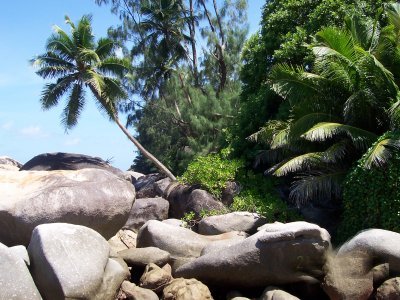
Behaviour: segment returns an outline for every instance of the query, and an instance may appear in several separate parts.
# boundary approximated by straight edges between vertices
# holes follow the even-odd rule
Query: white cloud
[[[68,146],[72,146],[77,145],[80,143],[80,139],[78,138],[70,138],[72,139],[67,139],[64,143],[64,145]]]
[[[13,127],[14,123],[15,122],[10,121],[3,123],[1,126],[1,128],[5,130],[9,130]]]
[[[49,134],[43,131],[40,126],[35,125],[33,126],[29,126],[21,129],[20,132],[23,135],[28,137],[37,138],[45,138],[49,136]]]

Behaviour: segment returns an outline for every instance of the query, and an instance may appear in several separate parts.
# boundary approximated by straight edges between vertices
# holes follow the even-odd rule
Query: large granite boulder
[[[395,232],[379,229],[369,229],[359,233],[343,245],[340,248],[337,254],[338,257],[351,255],[353,253],[357,253],[361,252],[368,256],[370,261],[370,264],[374,266],[374,262],[384,263],[388,263],[391,272],[400,273],[400,253],[399,249],[400,241],[400,234]]]
[[[27,299],[38,300],[42,299],[40,294],[32,278],[27,266],[26,261],[27,254],[25,247],[14,247],[10,248],[0,243],[0,299]]]
[[[317,282],[324,274],[323,269],[326,251],[330,248],[330,236],[328,232],[316,225],[304,222],[295,222],[286,224],[279,223],[266,225],[264,229],[242,241],[224,249],[224,251],[212,251],[189,262],[178,268],[175,273],[175,277],[195,278],[211,285],[242,287],[246,288],[257,287],[264,287],[270,285],[281,285],[302,282]]]
[[[400,277],[396,277],[390,279],[386,281],[377,289],[376,298],[378,300],[395,300],[400,299]]]
[[[224,233],[232,231],[243,231],[251,234],[256,232],[258,227],[266,223],[266,219],[262,218],[257,214],[248,212],[234,212],[222,215],[218,215],[206,217],[201,220],[198,225],[198,233],[205,235],[212,235]]]
[[[150,247],[157,247],[170,253],[172,259],[181,258],[195,258],[200,256],[203,248],[211,243],[226,240],[244,240],[247,236],[246,234],[239,232],[232,232],[219,235],[207,236],[200,235],[188,229],[167,224],[159,221],[153,220],[149,221],[139,230],[137,238],[137,248]]]
[[[190,212],[194,212],[196,217],[199,217],[202,211],[212,211],[210,210],[222,211],[227,208],[221,202],[216,200],[212,195],[207,192],[203,190],[194,188],[189,186],[183,185],[176,183],[169,186],[165,193],[165,198],[170,202],[169,217],[174,218],[181,219],[185,214]]]
[[[46,223],[62,222],[87,226],[99,232],[107,239],[113,236],[125,223],[128,217],[135,198],[135,191],[133,186],[128,182],[106,171],[98,169],[85,169],[76,171],[0,171],[0,242],[9,246],[21,244],[28,245],[33,229],[38,225]]]
[[[99,169],[106,170],[122,178],[126,178],[125,173],[118,169],[110,165],[110,164],[98,157],[94,157],[86,155],[70,153],[57,152],[55,153],[46,153],[38,155],[33,158],[24,164],[20,169],[22,171],[41,171],[64,170],[79,170],[89,168],[94,168]]]
[[[126,223],[123,227],[125,229],[129,229],[136,232],[149,220],[164,220],[168,218],[169,202],[161,197],[157,197],[155,198],[141,198],[137,199],[133,205],[128,219]]]
[[[0,170],[7,170],[18,171],[22,164],[15,160],[9,157],[5,156],[0,156]]]
[[[107,242],[100,234],[93,230],[83,226],[61,223],[39,225],[34,229],[28,249],[31,260],[31,269],[34,280],[40,291],[45,299],[114,299],[118,291],[119,287],[129,274],[126,269],[119,263],[109,258],[110,248]]]

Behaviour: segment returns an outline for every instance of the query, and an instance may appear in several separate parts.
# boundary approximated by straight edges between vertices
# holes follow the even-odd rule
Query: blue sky
[[[90,98],[77,126],[66,133],[60,123],[62,105],[47,111],[41,111],[39,100],[44,81],[34,73],[34,69],[30,66],[29,61],[33,56],[44,52],[45,42],[52,32],[52,26],[56,24],[65,29],[64,16],[68,15],[74,22],[85,14],[93,14],[93,30],[97,37],[106,36],[107,28],[113,25],[117,25],[119,21],[117,17],[111,14],[108,7],[95,5],[93,0],[37,0],[33,1],[19,0],[3,2],[0,14],[0,30],[2,38],[0,49],[1,62],[0,67],[0,156],[5,155],[24,163],[36,155],[47,152],[69,152],[90,155],[112,160],[113,165],[124,170],[129,168],[135,155],[136,148],[127,139],[120,129],[99,112]],[[255,0],[249,0],[249,16],[250,32],[255,32],[258,28],[262,6],[265,1]]]

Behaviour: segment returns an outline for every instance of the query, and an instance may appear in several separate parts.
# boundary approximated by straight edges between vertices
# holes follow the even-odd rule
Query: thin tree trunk
[[[152,162],[153,162],[158,169],[163,173],[169,177],[172,181],[176,181],[176,178],[166,166],[165,166],[155,157],[142,146],[137,139],[133,137],[125,127],[121,123],[117,116],[115,116],[115,122],[128,138],[138,149],[142,154]]]
[[[190,9],[189,7],[190,15],[190,17],[189,28],[191,40],[192,53],[193,67],[193,73],[195,82],[195,86],[199,86],[198,69],[197,53],[195,37],[196,33],[196,26],[194,18],[194,15],[193,0],[189,0]]]
[[[227,69],[225,60],[224,55],[225,39],[224,34],[222,30],[222,26],[221,21],[216,4],[216,1],[214,0],[214,9],[217,17],[217,21],[219,25],[219,29],[220,33],[219,36],[221,40],[216,43],[216,54],[213,56],[217,59],[219,68],[219,75],[220,81],[219,86],[217,92],[217,97],[219,97],[220,92],[224,89],[226,84],[227,78]],[[216,35],[218,40],[218,34],[212,22],[210,17],[209,12],[205,4],[204,0],[200,0],[204,10],[210,26],[212,32]]]

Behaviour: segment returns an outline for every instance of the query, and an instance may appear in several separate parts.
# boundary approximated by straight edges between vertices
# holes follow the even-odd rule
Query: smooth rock
[[[121,258],[130,266],[141,266],[143,267],[151,263],[155,264],[161,267],[168,263],[170,259],[170,255],[168,252],[155,247],[147,247],[143,248],[136,248],[124,250],[118,253]]]
[[[120,289],[122,283],[126,280],[130,279],[130,272],[127,265],[124,262],[117,259],[109,258],[106,266],[104,272],[101,285],[98,289],[96,294],[92,299],[99,300],[114,300]]]
[[[165,193],[166,199],[170,202],[169,217],[179,219],[183,218],[186,213],[194,212],[196,217],[199,217],[202,211],[209,211],[213,210],[220,211],[226,210],[226,208],[221,202],[216,200],[212,195],[203,190],[199,189],[193,189],[193,187],[183,185],[175,183],[169,186]]]
[[[161,292],[164,288],[172,279],[172,274],[167,271],[154,264],[151,263],[146,266],[144,273],[140,279],[140,287],[144,288],[149,289],[157,293]]]
[[[179,219],[170,218],[170,219],[163,220],[162,222],[167,224],[179,227],[184,227],[186,226],[186,222],[183,221]]]
[[[241,231],[246,232],[251,234],[256,232],[258,227],[262,226],[266,223],[266,219],[262,218],[257,214],[248,212],[233,212],[226,214],[222,215],[218,215],[206,217],[201,220],[198,225],[198,233],[205,235],[214,235],[234,231]]]
[[[119,252],[123,250],[129,249],[136,248],[136,244],[137,234],[134,232],[130,230],[126,229],[122,229],[117,232],[112,238],[108,240],[108,242],[112,250],[116,252]]]
[[[263,292],[259,300],[300,300],[299,298],[292,295],[276,287],[267,287]]]
[[[359,233],[343,245],[338,251],[337,256],[344,256],[351,255],[352,252],[364,252],[370,259],[370,261],[378,261],[382,263],[388,263],[391,272],[400,273],[400,253],[399,249],[400,241],[400,234],[398,233],[381,229],[369,229]]]
[[[374,267],[372,270],[373,279],[373,283],[374,287],[378,287],[384,283],[387,279],[389,279],[390,272],[388,263],[384,263]]]
[[[223,251],[208,253],[178,268],[175,273],[176,277],[195,278],[211,285],[241,287],[249,288],[254,287],[261,287],[271,285],[280,285],[301,282],[316,282],[325,275],[322,269],[324,265],[326,252],[330,247],[330,237],[328,232],[316,225],[303,222],[294,222],[286,224],[271,224],[263,230],[234,245],[227,248]]]
[[[16,299],[39,300],[42,298],[27,267],[26,263],[19,253],[21,250],[11,249],[0,243],[0,299]]]
[[[9,157],[5,156],[0,156],[0,170],[17,171],[19,170],[22,165],[22,164],[15,160]]]
[[[400,277],[395,277],[397,278],[392,278],[386,281],[377,289],[376,298],[378,300],[396,300],[400,299]]]
[[[162,192],[156,183],[156,182],[164,178],[165,176],[161,174],[157,173],[153,173],[155,174],[149,174],[139,178],[137,180],[134,184],[135,187],[137,192],[137,198],[150,198],[159,197],[163,196],[163,190]]]
[[[39,290],[45,299],[94,299],[103,281],[104,274],[106,267],[109,262],[109,255],[110,249],[106,240],[97,232],[89,228],[77,225],[58,223],[52,224],[45,224],[37,226],[32,233],[32,238],[28,248],[29,255],[31,259],[31,267],[32,275]]]
[[[118,177],[126,179],[124,172],[112,166],[108,163],[100,158],[81,154],[69,153],[58,152],[54,153],[45,153],[38,155],[34,157],[23,165],[20,169],[22,171],[42,171],[65,170],[80,170],[90,168],[100,169],[105,170],[112,173]]]
[[[244,233],[238,232],[232,232],[214,236],[206,236],[200,235],[188,229],[167,224],[159,221],[151,220],[146,223],[138,232],[137,243],[137,248],[151,247],[151,246],[159,248],[170,253],[172,259],[181,258],[194,258],[200,256],[202,249],[209,244],[217,241],[229,239],[238,240],[243,240],[248,236]]]
[[[33,229],[40,224],[62,222],[86,226],[98,231],[107,239],[111,238],[125,223],[128,217],[135,198],[135,190],[130,183],[106,171],[98,169],[85,169],[76,171],[0,171],[0,241],[8,246],[19,245],[28,245]]]
[[[126,299],[131,300],[159,300],[157,294],[152,291],[151,290],[142,288],[135,285],[135,284],[128,281],[124,281],[121,286],[121,288],[122,292],[126,295]]]
[[[162,300],[192,300],[196,299],[209,300],[213,299],[208,287],[199,281],[195,279],[189,279],[180,278],[172,280],[164,289],[163,292]]]
[[[29,255],[25,246],[19,245],[11,247],[9,249],[12,253],[20,258],[25,262],[28,267],[30,266],[30,260]]]
[[[155,198],[143,198],[137,199],[133,205],[128,219],[126,223],[123,227],[123,229],[129,229],[136,232],[149,220],[164,220],[168,218],[169,202],[161,197],[157,197]]]

